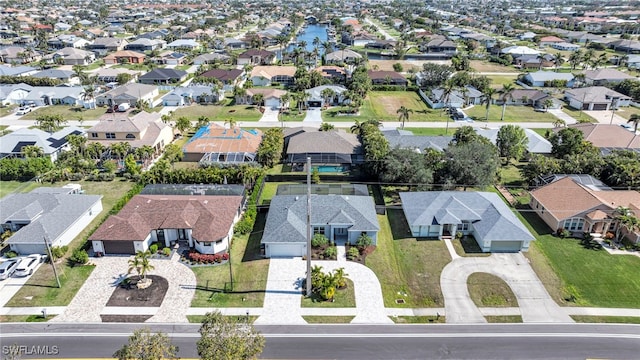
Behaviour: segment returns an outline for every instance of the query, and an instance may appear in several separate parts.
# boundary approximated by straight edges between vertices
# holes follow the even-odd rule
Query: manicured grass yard
[[[61,115],[66,120],[96,120],[106,113],[106,107],[98,107],[94,109],[85,109],[81,107],[74,107],[67,105],[53,105],[51,106],[41,107],[21,117],[21,120],[36,120],[37,117],[41,115]]]
[[[414,324],[437,323],[446,323],[446,317],[441,315],[442,316],[391,316],[390,318],[394,323],[401,324]]]
[[[419,241],[411,237],[403,212],[399,209],[388,209],[387,216],[379,215],[378,219],[381,228],[378,234],[377,249],[366,258],[366,265],[375,272],[381,284],[385,307],[443,307],[443,298],[440,286],[440,275],[443,268],[451,260],[444,242],[437,240],[431,240]],[[395,299],[403,299],[405,304],[396,304]]]
[[[640,108],[639,108],[631,106],[627,107],[621,107],[619,110],[615,111],[616,115],[620,116],[627,120],[631,117],[632,114],[635,114],[640,115]]]
[[[448,129],[448,133],[445,133],[446,129],[447,128],[415,128],[405,127],[404,130],[406,130],[411,131],[414,135],[429,136],[445,136],[447,135],[452,136],[455,131],[455,128],[450,128]]]
[[[597,123],[597,120],[590,116],[586,113],[582,111],[575,109],[572,108],[568,106],[563,106],[561,110],[578,121],[584,120],[585,121]]]
[[[8,181],[0,181],[0,198],[1,198],[11,193],[16,192],[28,192],[37,187],[42,186],[42,183],[32,182]]]
[[[282,121],[287,122],[296,121],[303,121],[306,116],[306,111],[300,111],[299,113],[297,109],[291,109],[290,111],[282,112],[280,112],[279,116],[279,120]]]
[[[575,321],[579,323],[613,323],[636,324],[640,324],[640,317],[634,317],[628,316],[630,317],[616,316],[590,316],[572,315],[571,318]]]
[[[468,290],[471,298],[478,307],[518,307],[517,299],[505,281],[498,277],[492,274],[479,272],[471,274],[467,279]]]
[[[13,104],[9,105],[4,105],[0,106],[0,117],[1,117],[5,116],[14,112],[17,107],[17,105]]]
[[[519,214],[536,238],[529,250],[525,255],[529,258],[533,268],[553,298],[561,305],[632,308],[640,308],[640,279],[637,275],[637,271],[640,267],[640,258],[632,255],[611,255],[603,250],[590,250],[582,247],[578,239],[561,239],[551,235],[551,229],[532,212],[522,211]],[[575,296],[575,302],[567,301],[571,295]]]
[[[514,73],[513,75],[487,75],[487,76],[491,81],[491,87],[495,89],[502,89],[502,87],[506,84],[513,84],[516,88],[520,88],[521,87],[514,82],[517,80],[518,73]]]
[[[330,324],[345,323],[349,323],[353,320],[354,316],[302,316],[304,320],[311,324]]]
[[[556,120],[556,117],[549,113],[539,112],[535,112],[532,107],[526,106],[507,106],[505,112],[504,122],[552,122]],[[466,114],[474,120],[485,121],[486,117],[486,106],[475,106],[471,108],[464,110]],[[501,122],[502,106],[496,105],[491,105],[489,113],[489,122]]]
[[[224,293],[219,291],[228,287],[230,277],[228,264],[210,267],[196,267],[192,268],[196,276],[198,288],[195,293],[191,306],[196,307],[263,307],[264,293],[268,272],[269,260],[260,258],[260,241],[266,220],[266,214],[259,213],[253,230],[250,235],[234,236],[231,248],[231,259],[234,284],[232,292]],[[208,285],[213,290],[204,290],[200,288]]]
[[[282,184],[298,184],[300,183],[292,182],[265,182],[265,185],[263,187],[260,199],[259,200],[259,204],[268,204],[272,198],[276,195],[277,191],[277,187]]]
[[[181,107],[174,111],[173,118],[174,120],[180,117],[185,117],[192,121],[197,121],[200,116],[205,116],[214,121],[223,121],[227,119],[233,119],[237,121],[257,121],[263,116],[256,106],[248,105],[209,105],[191,104],[193,105]]]
[[[356,307],[355,292],[353,283],[350,279],[346,279],[346,288],[341,290],[337,289],[334,298],[333,302],[324,301],[318,297],[313,296],[311,297],[306,297],[301,295],[301,307],[333,308],[339,308]]]
[[[43,264],[9,302],[6,306],[61,306],[68,305],[93,270],[95,266],[71,266],[66,259],[72,254],[70,250],[62,260],[56,266],[63,287],[58,290],[52,268],[49,264]],[[102,219],[122,196],[133,187],[134,183],[117,180],[110,182],[97,182],[79,181],[86,194],[96,194],[103,195],[102,201],[103,211],[68,245],[71,250],[79,246],[82,242],[96,226],[101,223]],[[62,186],[68,182],[53,184],[41,184],[45,186]]]

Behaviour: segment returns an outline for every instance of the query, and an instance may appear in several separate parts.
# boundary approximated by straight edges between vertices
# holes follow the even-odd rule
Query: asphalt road
[[[596,358],[619,359],[637,359],[640,352],[640,325],[600,325],[578,324],[542,325],[513,324],[509,325],[494,324],[490,325],[406,325],[374,326],[344,325],[270,326],[256,327],[266,336],[266,346],[260,358],[273,359],[518,359],[579,359]],[[153,331],[163,331],[170,335],[174,344],[180,347],[179,355],[184,358],[197,357],[195,343],[199,337],[197,333],[198,325],[108,324],[3,324],[1,338],[3,358],[16,346],[23,350],[21,358],[100,358],[109,357],[125,343],[130,331],[143,326],[150,326]]]

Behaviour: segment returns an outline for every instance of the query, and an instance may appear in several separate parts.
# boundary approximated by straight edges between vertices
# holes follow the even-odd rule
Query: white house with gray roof
[[[31,145],[39,147],[43,149],[44,155],[50,157],[51,161],[55,161],[60,153],[69,149],[67,136],[74,135],[86,136],[86,131],[82,128],[74,126],[68,126],[54,133],[50,133],[37,129],[22,128],[3,136],[0,142],[0,159],[9,156],[22,157],[22,147]]]
[[[571,73],[563,73],[548,71],[541,71],[529,73],[523,78],[532,86],[541,87],[548,86],[552,86],[548,84],[553,81],[566,81],[566,87],[570,88],[574,86],[574,82],[575,76]]]
[[[47,253],[44,242],[45,236],[52,246],[61,246],[68,245],[102,210],[101,195],[88,195],[80,194],[80,186],[76,184],[70,184],[61,188],[55,188],[45,187],[37,188],[28,193],[14,193],[0,199],[0,222],[3,233],[8,230],[14,233],[7,242],[12,250],[20,254]]]
[[[361,235],[365,234],[371,237],[373,246],[377,240],[377,234],[380,229],[373,200],[370,196],[340,195],[311,195],[311,223],[313,234],[324,234],[331,242],[355,244]],[[266,257],[299,257],[306,254],[307,232],[306,228],[307,206],[307,195],[275,195],[271,201],[264,231],[261,243]]]
[[[483,252],[515,252],[528,250],[530,244],[535,238],[496,193],[488,192],[430,191],[426,192],[400,192],[400,196],[404,213],[413,237],[439,238],[453,238],[458,231],[465,235],[472,235]]]

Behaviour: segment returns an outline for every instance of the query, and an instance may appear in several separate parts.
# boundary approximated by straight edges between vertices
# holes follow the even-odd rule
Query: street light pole
[[[311,282],[311,157],[307,157],[307,217],[306,221],[307,231],[307,261],[306,265],[307,269],[306,284],[306,295],[311,296],[312,289]]]
[[[613,98],[611,104],[611,113],[610,126],[612,123],[614,118],[615,112],[615,106],[617,98]]]

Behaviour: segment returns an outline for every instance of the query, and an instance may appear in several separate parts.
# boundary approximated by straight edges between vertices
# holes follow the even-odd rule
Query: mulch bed
[[[118,306],[141,307],[160,307],[168,289],[168,282],[165,278],[155,275],[147,275],[147,278],[152,279],[152,285],[145,289],[140,289],[136,288],[135,283],[139,280],[137,275],[129,278],[130,280],[131,286],[126,287],[122,285],[115,288],[106,306]]]
[[[102,322],[106,322],[129,323],[141,323],[147,320],[153,316],[151,315],[101,315]]]

